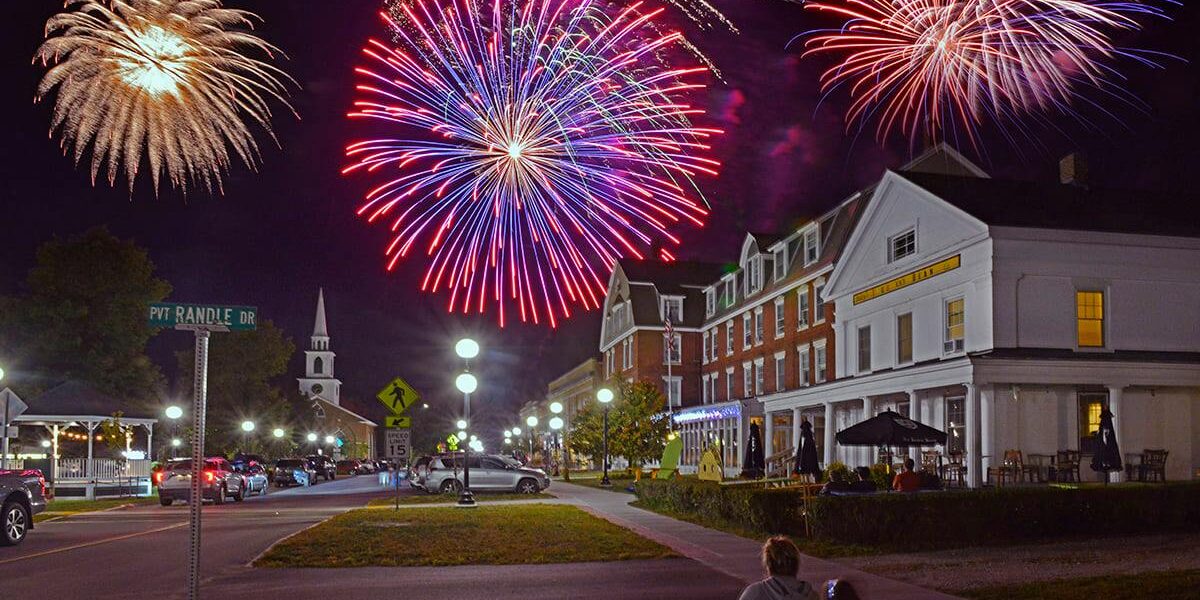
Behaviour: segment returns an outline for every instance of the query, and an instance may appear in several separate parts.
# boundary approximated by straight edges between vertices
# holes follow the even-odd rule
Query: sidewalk
[[[761,544],[751,540],[678,520],[629,506],[635,496],[556,481],[548,491],[599,516],[667,546],[682,554],[715,570],[747,583],[760,580],[763,576],[760,560]],[[853,569],[841,564],[804,555],[801,564],[801,573],[809,582],[818,587],[829,579],[845,579],[851,582],[865,600],[883,599],[900,600],[952,599],[952,596]]]

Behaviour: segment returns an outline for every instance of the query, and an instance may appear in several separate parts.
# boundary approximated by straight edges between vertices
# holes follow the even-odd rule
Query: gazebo
[[[50,432],[52,465],[50,474],[55,486],[74,491],[82,488],[84,497],[91,499],[124,482],[135,482],[138,487],[145,486],[145,492],[149,493],[153,435],[153,429],[158,419],[124,415],[120,417],[121,425],[146,428],[146,458],[135,459],[136,453],[128,440],[126,447],[126,460],[96,459],[94,445],[97,429],[105,422],[113,419],[113,414],[123,409],[123,403],[79,381],[67,381],[28,401],[29,410],[15,419],[16,423],[44,427]],[[59,454],[60,436],[65,428],[80,426],[86,431],[87,459],[62,459]]]

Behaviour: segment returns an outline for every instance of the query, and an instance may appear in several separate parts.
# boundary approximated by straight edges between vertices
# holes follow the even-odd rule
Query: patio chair
[[[1146,449],[1143,453],[1143,459],[1140,469],[1141,481],[1156,481],[1165,483],[1165,465],[1169,451],[1162,449]]]
[[[941,453],[936,450],[925,450],[920,453],[920,469],[932,474],[938,472],[938,466],[941,461]]]
[[[988,480],[995,483],[996,487],[1003,487],[1005,480],[1010,480],[1014,483],[1019,483],[1027,478],[1032,482],[1034,475],[1035,467],[1025,464],[1022,452],[1019,450],[1011,449],[1004,452],[1003,460],[1000,465],[988,468]]]
[[[1080,462],[1080,452],[1072,450],[1061,450],[1057,452],[1052,465],[1053,480],[1059,482],[1080,482],[1079,470]]]
[[[965,487],[967,468],[964,462],[964,452],[959,451],[949,453],[947,461],[940,467],[942,480],[946,483],[947,487]]]

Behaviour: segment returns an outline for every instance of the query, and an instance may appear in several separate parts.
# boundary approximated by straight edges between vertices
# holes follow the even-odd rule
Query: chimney
[[[1060,178],[1060,183],[1068,185],[1086,186],[1088,182],[1088,166],[1085,158],[1080,152],[1074,152],[1067,155],[1061,159],[1059,164]]]

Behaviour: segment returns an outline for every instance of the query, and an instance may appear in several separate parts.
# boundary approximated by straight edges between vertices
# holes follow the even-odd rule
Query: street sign
[[[389,429],[385,431],[385,456],[390,459],[401,461],[407,460],[411,455],[411,431],[407,429]]]
[[[385,428],[399,428],[406,429],[411,427],[411,417],[407,416],[390,415],[385,417]]]
[[[256,307],[165,303],[150,304],[149,313],[149,326],[156,328],[171,328],[179,330],[206,331],[247,331],[256,329],[257,311]]]
[[[396,377],[393,381],[389,383],[386,387],[378,392],[376,396],[378,400],[394,414],[398,415],[404,412],[408,408],[419,400],[420,396],[409,384],[400,377]]]
[[[3,420],[3,424],[7,425],[11,421],[25,412],[29,407],[18,395],[9,388],[4,388],[0,393],[0,416]]]

